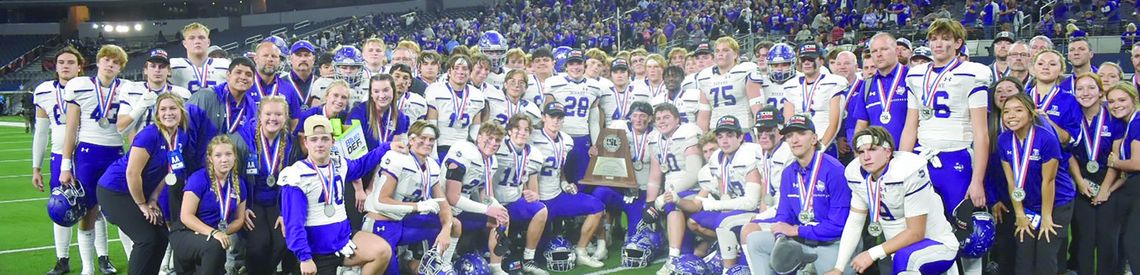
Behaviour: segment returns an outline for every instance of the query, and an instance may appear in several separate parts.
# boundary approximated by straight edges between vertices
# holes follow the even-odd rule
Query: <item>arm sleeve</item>
[[[866,214],[854,212],[850,213],[843,230],[839,245],[838,256],[834,268],[840,270],[845,270],[857,246],[860,242],[862,230],[866,218]]]
[[[50,138],[50,130],[49,128],[51,123],[49,118],[45,118],[37,117],[35,123],[35,130],[33,139],[32,154],[32,168],[41,168],[44,155],[44,150],[48,143],[48,139]]]
[[[305,228],[305,224],[307,213],[307,201],[305,195],[302,190],[295,186],[283,186],[281,189],[281,214],[285,228],[285,237],[287,246],[296,256],[299,261],[306,261],[312,259],[311,250],[307,238],[307,232]]]
[[[398,183],[398,178],[392,173],[382,167],[379,176],[375,177],[376,181],[372,184],[376,189],[368,195],[368,198],[365,202],[365,210],[374,213],[387,212],[401,215],[410,213],[414,211],[414,207],[406,205],[388,204],[381,202],[379,197],[380,191],[384,184],[387,184],[388,179],[393,179],[393,181]]]
[[[821,241],[831,241],[839,238],[848,217],[850,209],[851,192],[844,179],[839,169],[833,169],[828,173],[827,186],[828,192],[830,192],[830,198],[828,199],[829,207],[825,218],[819,219],[819,223],[814,225],[800,226],[800,235],[806,239]]]
[[[685,169],[682,174],[683,180],[673,189],[678,191],[687,190],[696,185],[700,169],[703,165],[701,159],[697,157],[685,157]]]
[[[355,160],[348,160],[347,172],[345,180],[347,182],[351,182],[361,178],[367,173],[371,172],[380,162],[382,158],[390,149],[390,143],[381,143],[378,147],[370,151],[363,156]]]
[[[745,184],[744,192],[744,196],[727,200],[713,200],[706,202],[705,208],[715,207],[715,210],[755,210],[760,200],[761,184],[754,182],[749,182]],[[710,204],[706,204],[709,202],[713,202]]]

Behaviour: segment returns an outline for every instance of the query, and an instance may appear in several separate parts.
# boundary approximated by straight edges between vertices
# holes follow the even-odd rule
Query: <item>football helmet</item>
[[[338,79],[342,79],[349,83],[352,88],[358,87],[362,78],[363,72],[362,68],[364,63],[364,59],[360,50],[353,46],[340,46],[334,53],[333,59],[334,73],[334,78]]]
[[[86,192],[82,185],[77,182],[70,187],[62,186],[52,188],[50,197],[47,203],[47,209],[49,216],[53,222],[62,226],[69,227],[74,225],[80,221],[87,212],[87,206],[82,203],[82,199],[86,197]]]
[[[695,255],[689,254],[684,254],[674,259],[673,263],[672,274],[677,275],[695,275],[712,274],[707,268],[703,260]]]
[[[449,259],[443,259],[441,255],[437,249],[433,248],[425,251],[421,259],[419,266],[419,275],[452,275],[456,274],[452,265]]]
[[[468,252],[459,258],[459,260],[454,263],[454,272],[450,274],[463,275],[489,275],[493,273],[490,270],[489,263],[481,256],[475,252]]]
[[[563,236],[559,235],[551,239],[544,253],[543,253],[546,260],[547,269],[558,272],[567,272],[573,269],[576,264],[577,256],[573,250],[573,244]]]
[[[632,268],[639,268],[647,266],[653,259],[655,255],[655,251],[658,251],[662,246],[663,241],[661,236],[658,232],[639,226],[638,230],[626,241],[621,250],[622,256],[622,266]]]
[[[780,43],[775,45],[770,49],[767,57],[768,71],[768,76],[770,80],[778,84],[780,84],[795,77],[796,72],[795,68],[796,54],[793,48],[789,45],[785,43]],[[793,65],[784,70],[777,69],[775,64],[783,64],[785,63],[789,63]]]
[[[561,46],[554,49],[552,53],[555,62],[554,67],[556,73],[560,73],[565,71],[567,61],[573,49],[567,46]]]
[[[505,54],[509,47],[506,38],[496,31],[492,30],[483,33],[478,41],[478,45],[483,54],[487,56],[490,61],[492,71],[499,71],[505,60]]]
[[[709,247],[710,253],[703,258],[704,263],[707,270],[710,274],[721,274],[723,270],[723,262],[719,252],[717,249],[720,246],[715,242]]]
[[[983,211],[973,212],[968,231],[970,233],[965,238],[960,240],[960,252],[961,256],[969,258],[979,258],[985,255],[993,244],[995,237],[995,228],[996,226],[990,213]]]
[[[738,264],[728,269],[725,273],[725,275],[748,275],[752,274],[751,270],[747,264],[739,263]]]
[[[263,42],[268,42],[274,44],[280,51],[281,56],[285,56],[290,54],[289,45],[286,40],[278,36],[274,35],[263,39]]]

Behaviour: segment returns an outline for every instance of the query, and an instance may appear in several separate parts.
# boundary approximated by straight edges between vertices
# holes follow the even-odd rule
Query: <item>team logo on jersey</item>
[[[817,181],[816,184],[816,190],[819,191],[823,192],[827,191],[824,189],[826,189],[825,185],[823,181]]]
[[[918,173],[918,177],[921,178],[925,178],[926,176],[926,171],[924,170],[919,170]]]
[[[1049,107],[1049,108],[1046,112],[1048,115],[1053,116],[1059,116],[1060,114],[1060,113],[1057,106],[1055,105],[1053,105]]]

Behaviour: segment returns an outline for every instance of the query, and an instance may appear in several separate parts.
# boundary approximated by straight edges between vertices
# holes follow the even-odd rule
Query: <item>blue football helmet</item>
[[[551,239],[544,253],[544,256],[546,260],[547,269],[558,272],[567,272],[573,269],[576,263],[576,255],[573,249],[573,243],[571,242],[563,236],[559,235]]]
[[[509,47],[507,39],[496,31],[492,30],[483,33],[478,42],[478,45],[483,54],[487,56],[493,71],[499,71],[505,60],[505,54]]]
[[[970,228],[969,235],[962,239],[960,245],[960,253],[963,257],[972,258],[979,258],[985,255],[993,244],[995,237],[995,228],[996,226],[990,213],[983,211],[978,211],[973,213]]]
[[[672,274],[677,275],[695,275],[712,274],[707,268],[704,261],[700,258],[691,254],[683,254],[673,260]]]
[[[723,262],[719,252],[717,249],[719,246],[715,242],[709,247],[710,253],[703,258],[704,263],[707,270],[710,274],[721,274],[723,270]]]
[[[747,264],[739,263],[738,264],[728,269],[725,273],[727,275],[748,275],[752,274],[751,270]]]
[[[281,56],[285,56],[290,54],[289,45],[285,39],[275,35],[264,38],[262,41],[271,43],[275,45],[280,51]]]
[[[565,46],[561,46],[554,49],[552,53],[555,63],[554,67],[555,73],[560,73],[565,71],[566,63],[569,56],[573,49],[569,47]]]
[[[796,72],[795,68],[796,56],[795,50],[789,45],[785,43],[780,43],[775,45],[770,49],[767,57],[768,73],[769,80],[774,82],[780,84],[795,77]],[[776,68],[776,64],[792,64],[787,69],[781,70]]]
[[[361,51],[353,46],[342,46],[335,50],[332,62],[334,69],[334,78],[338,79],[342,79],[349,83],[352,88],[359,86],[363,73],[362,66],[363,68],[364,60]]]
[[[419,275],[455,275],[456,273],[450,260],[442,258],[441,254],[434,247],[425,251],[421,259],[419,266]]]
[[[47,211],[52,221],[59,225],[67,227],[73,226],[81,220],[88,210],[86,205],[83,205],[82,199],[87,195],[82,185],[77,182],[70,187],[62,186],[52,188],[50,197],[47,203]]]
[[[659,233],[644,227],[640,226],[636,232],[627,240],[622,248],[622,266],[632,268],[639,268],[647,266],[653,259],[656,253],[662,246],[662,238]]]
[[[454,272],[450,274],[463,275],[488,275],[492,274],[488,262],[481,256],[475,252],[468,252],[461,257],[454,264]]]

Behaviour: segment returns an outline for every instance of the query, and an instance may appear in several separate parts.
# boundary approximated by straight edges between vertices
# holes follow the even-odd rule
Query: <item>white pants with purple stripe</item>
[[[892,257],[893,265],[891,274],[958,274],[957,268],[954,268],[954,261],[957,255],[957,249],[930,239],[924,239],[905,247],[895,252]]]

